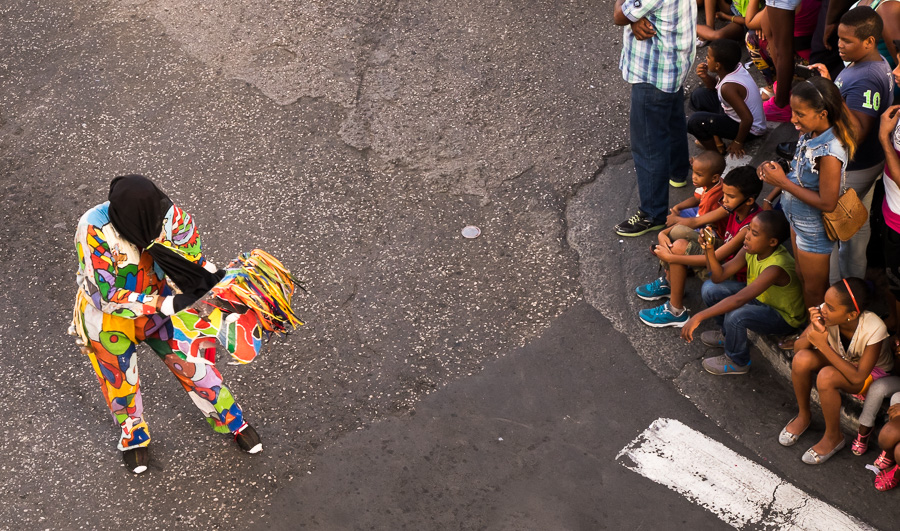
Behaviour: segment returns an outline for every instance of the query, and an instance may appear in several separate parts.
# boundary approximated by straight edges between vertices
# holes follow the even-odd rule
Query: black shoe
[[[670,186],[674,187],[675,188],[681,188],[687,185],[688,181],[686,177],[685,179],[679,181],[674,179],[670,179],[669,182]]]
[[[664,222],[655,222],[651,219],[642,211],[638,210],[631,218],[615,226],[615,232],[620,236],[630,237],[639,236],[651,231],[659,230],[665,227]]]
[[[255,454],[262,451],[262,445],[260,437],[253,427],[248,424],[244,424],[244,426],[238,431],[234,433],[235,440],[239,446],[243,451],[251,454]]]
[[[129,471],[135,474],[140,474],[144,472],[148,469],[149,461],[149,449],[146,447],[137,447],[137,448],[123,452],[123,459]]]
[[[797,146],[798,142],[785,142],[777,144],[775,151],[778,156],[784,159],[788,160],[792,160]]]

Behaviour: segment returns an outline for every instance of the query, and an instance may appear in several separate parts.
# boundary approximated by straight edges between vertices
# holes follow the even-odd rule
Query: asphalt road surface
[[[634,470],[638,465],[617,455],[656,420],[669,417],[710,436],[809,495],[883,529],[893,527],[892,494],[876,494],[862,460],[841,454],[823,468],[810,471],[773,439],[791,413],[789,390],[762,366],[742,381],[711,379],[697,368],[703,352],[675,340],[671,330],[647,331],[631,317],[638,307],[629,290],[655,272],[643,239],[620,243],[608,229],[636,205],[634,180],[627,154],[628,89],[617,70],[621,31],[611,25],[612,1],[451,2],[238,0],[221,5],[193,0],[9,0],[0,4],[0,346],[5,364],[0,374],[0,495],[0,527],[11,529],[233,529],[247,526],[323,529],[559,529],[720,528],[735,523],[674,487],[670,489]],[[310,289],[296,305],[307,326],[274,344],[251,366],[219,368],[266,444],[263,455],[245,457],[228,438],[211,433],[175,380],[148,351],[140,364],[145,409],[153,438],[150,473],[134,478],[122,468],[116,434],[89,364],[66,334],[74,295],[74,230],[80,214],[104,199],[111,177],[140,172],[154,179],[200,226],[207,255],[218,264],[257,246],[280,258]],[[480,227],[481,237],[468,241],[459,233],[467,224]]]

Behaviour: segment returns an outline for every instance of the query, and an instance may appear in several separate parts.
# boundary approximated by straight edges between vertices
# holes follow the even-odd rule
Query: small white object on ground
[[[468,239],[472,239],[476,238],[481,234],[481,230],[476,226],[470,225],[463,228],[461,232],[462,236]]]

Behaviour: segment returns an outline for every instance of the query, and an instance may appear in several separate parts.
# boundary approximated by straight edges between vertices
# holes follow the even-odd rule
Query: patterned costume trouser
[[[223,384],[221,375],[212,363],[205,358],[194,356],[183,350],[185,344],[174,339],[172,321],[167,319],[158,324],[147,318],[140,318],[135,321],[135,335],[137,340],[150,346],[169,368],[216,431],[228,433],[237,429],[243,424],[242,412],[228,388]],[[136,344],[120,331],[100,331],[98,340],[90,339],[91,350],[88,354],[102,388],[102,392],[111,412],[121,429],[118,448],[123,451],[135,447],[146,446],[150,441],[149,429],[144,419],[137,363]],[[213,340],[201,339],[193,343],[200,343]]]
[[[169,318],[156,314],[129,319],[104,314],[92,306],[83,293],[79,292],[75,313],[74,327],[89,348],[85,349],[100,383],[105,400],[121,431],[118,447],[122,450],[148,445],[150,440],[149,430],[143,415],[136,351],[137,343],[144,342],[154,350],[179,381],[215,431],[223,433],[233,432],[243,426],[243,414],[215,366],[215,345],[217,341],[238,360],[249,360],[261,351],[264,333],[254,312],[230,313],[213,306],[210,312],[188,308]]]

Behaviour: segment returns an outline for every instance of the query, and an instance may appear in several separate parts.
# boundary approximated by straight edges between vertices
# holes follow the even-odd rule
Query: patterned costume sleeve
[[[155,244],[162,245],[186,259],[202,267],[211,272],[216,272],[217,268],[202,255],[200,236],[190,214],[180,209],[177,205],[173,205],[167,213],[163,223],[163,232]]]
[[[93,306],[105,313],[119,317],[133,319],[143,315],[158,313],[156,306],[158,295],[140,293],[117,286],[117,280],[121,277],[118,265],[118,252],[110,248],[106,237],[100,228],[88,224],[83,232],[79,231],[77,242],[79,261],[79,279]]]

